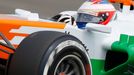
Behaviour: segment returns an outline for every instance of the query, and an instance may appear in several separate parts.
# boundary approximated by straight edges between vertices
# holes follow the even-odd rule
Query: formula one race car
[[[134,13],[133,8],[134,2],[131,0],[108,0],[113,3],[117,3],[121,4],[120,10],[116,10],[112,4],[107,1],[95,0],[87,1],[76,11],[65,11],[49,19],[40,19],[37,13],[32,13],[29,11],[18,9],[16,9],[15,14],[1,14],[0,17],[0,75],[134,75]]]

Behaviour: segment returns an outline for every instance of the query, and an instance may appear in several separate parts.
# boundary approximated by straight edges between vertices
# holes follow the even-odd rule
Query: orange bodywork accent
[[[45,28],[49,28],[60,29],[64,29],[65,28],[65,24],[61,23],[57,23],[45,22],[34,21],[30,21],[22,19],[20,19],[12,17],[2,17],[2,19],[0,14],[0,32],[5,35],[8,39],[8,40],[12,40],[15,36],[20,36],[25,37],[29,35],[29,34],[15,33],[11,33],[10,30],[14,29],[18,29],[22,26],[34,27]],[[0,58],[4,59],[8,59],[9,57],[9,55],[0,51]],[[8,49],[1,46],[0,47],[1,48],[5,50],[7,50],[12,53],[14,53],[12,51]],[[1,37],[0,40],[2,40]],[[14,46],[17,47],[17,45]]]
[[[22,34],[14,33],[10,33],[10,30],[13,29],[19,29],[21,27],[19,26],[13,25],[7,24],[9,25],[5,25],[0,23],[0,32],[5,35],[8,39],[8,40],[12,40],[14,36],[21,35],[22,36],[26,36],[26,34]]]
[[[37,27],[50,28],[63,29],[64,29],[65,25],[64,23],[56,23],[52,22],[54,23],[50,22],[46,22],[36,21],[29,21],[26,19],[14,16],[2,15],[0,13],[0,26],[3,25],[8,25],[12,26],[10,25],[23,26],[28,26]]]
[[[61,23],[57,23],[43,22],[34,21],[20,20],[5,20],[7,19],[3,20],[4,19],[1,20],[0,18],[0,24],[3,25],[8,25],[12,26],[10,25],[23,26],[27,26],[36,27],[49,28],[63,29],[64,29],[65,25],[66,24]]]
[[[67,75],[63,72],[62,72],[58,75]]]
[[[0,52],[0,58],[4,59],[8,59],[9,57],[9,55],[1,51]],[[3,46],[0,46],[0,48],[9,52],[12,54],[14,53],[14,51],[10,49]]]
[[[133,0],[108,0],[112,3],[123,3],[125,5],[129,5],[127,6],[133,5],[134,5],[134,4]]]
[[[21,36],[25,37],[29,35],[28,34],[24,34],[14,33],[10,33],[10,30],[13,29],[17,29],[21,26],[11,25],[0,25],[0,31],[3,35],[4,33],[4,37],[5,35],[7,39],[8,37],[8,40],[12,40],[15,36]],[[0,51],[0,58],[4,59],[8,59],[9,55],[5,53]],[[0,46],[0,48],[8,51],[12,53],[13,53],[13,51],[9,49],[2,46]],[[1,37],[0,40],[2,40]],[[16,44],[15,47],[17,47]]]

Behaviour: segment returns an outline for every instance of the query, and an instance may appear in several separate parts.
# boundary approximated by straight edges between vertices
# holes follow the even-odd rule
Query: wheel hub
[[[58,75],[67,75],[63,72],[62,72]]]
[[[67,56],[66,56],[62,59],[61,60],[58,64],[55,70],[55,71],[54,75],[86,75],[85,72],[84,66],[78,57],[74,55],[69,55]]]

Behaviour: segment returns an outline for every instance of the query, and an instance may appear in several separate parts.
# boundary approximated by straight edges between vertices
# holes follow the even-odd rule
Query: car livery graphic
[[[76,11],[65,11],[60,13],[49,19],[40,19],[38,13],[32,13],[29,11],[18,9],[15,10],[15,14],[1,14],[0,17],[0,75],[134,75],[134,18],[134,13],[133,8],[134,2],[131,0],[111,0],[107,1],[95,0],[90,0],[92,1],[87,1],[83,3],[81,7]],[[111,3],[119,3],[121,8],[117,11]]]

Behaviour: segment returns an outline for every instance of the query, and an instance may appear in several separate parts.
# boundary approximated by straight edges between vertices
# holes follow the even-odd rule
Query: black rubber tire
[[[31,35],[24,39],[17,49],[16,53],[13,56],[10,63],[9,62],[9,67],[6,75],[54,75],[54,73],[55,67],[62,57],[66,56],[67,55],[72,54],[78,57],[82,62],[83,63],[86,75],[91,75],[91,71],[89,59],[87,56],[86,51],[81,42],[76,38],[70,35],[59,32],[49,31],[40,31],[42,32],[38,32],[31,34]],[[59,44],[63,43],[64,42],[68,40],[70,41],[74,41],[76,42],[81,46],[83,50],[82,50],[78,47],[74,45],[62,46],[61,50],[60,51],[56,53],[57,50],[61,48],[58,48]],[[45,68],[48,67],[48,70],[45,70],[47,72],[46,74],[44,73],[44,68]],[[51,60],[51,64],[48,62],[50,62],[49,58],[54,58],[52,59]],[[53,55],[52,54],[55,52],[55,54]],[[52,56],[50,56],[51,54]],[[49,63],[49,65],[47,64]]]

